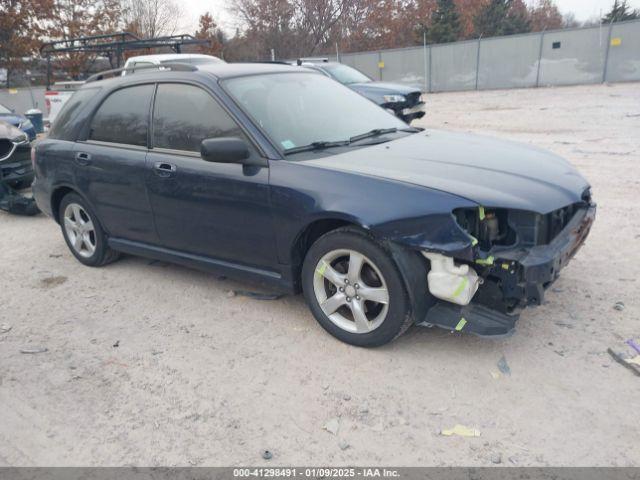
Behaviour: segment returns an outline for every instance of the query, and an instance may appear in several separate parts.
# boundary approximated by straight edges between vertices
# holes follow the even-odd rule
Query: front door
[[[104,100],[92,118],[87,139],[76,143],[74,154],[74,169],[76,184],[82,194],[88,199],[95,210],[99,220],[110,236],[149,243],[157,243],[158,239],[153,223],[153,217],[145,186],[147,143],[150,106],[154,88],[153,83],[123,88],[113,92]]]
[[[157,86],[152,125],[152,147],[147,158],[147,187],[157,229],[162,245],[180,251],[251,266],[275,269],[277,264],[274,229],[271,219],[269,197],[269,169],[265,167],[246,166],[238,164],[206,162],[199,155],[202,139],[218,137],[240,137],[248,141],[234,120],[207,91],[193,85],[174,83],[162,83]]]

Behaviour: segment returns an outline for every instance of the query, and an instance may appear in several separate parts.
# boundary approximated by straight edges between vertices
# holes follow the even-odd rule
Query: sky
[[[217,23],[221,26],[223,30],[229,34],[233,34],[238,25],[230,9],[230,0],[177,0],[182,6],[184,13],[184,22],[181,26],[180,30],[186,33],[195,31],[197,26],[199,16],[206,11],[210,11]],[[583,21],[599,17],[601,13],[609,10],[614,0],[556,0],[556,4],[563,14],[573,12],[578,21]],[[633,8],[640,8],[640,0],[628,0],[629,6]],[[535,0],[524,0],[528,3],[535,3]]]

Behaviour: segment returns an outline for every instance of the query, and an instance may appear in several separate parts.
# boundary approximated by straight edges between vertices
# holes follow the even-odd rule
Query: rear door
[[[268,167],[244,166],[239,164],[206,162],[199,155],[202,139],[220,137],[241,137],[251,144],[236,122],[209,92],[198,86],[181,83],[159,83],[156,92],[152,126],[152,147],[148,156],[147,186],[159,237],[163,245],[176,250],[268,269],[277,264],[274,231],[270,213],[269,192],[269,171]],[[252,155],[259,155],[255,148]]]
[[[157,236],[153,223],[153,219],[145,185],[145,164],[147,152],[151,100],[155,87],[153,83],[126,87],[114,91],[103,101],[94,114],[85,140],[76,143],[74,155],[74,165],[76,185],[92,204],[100,221],[110,236],[149,243],[157,243]]]

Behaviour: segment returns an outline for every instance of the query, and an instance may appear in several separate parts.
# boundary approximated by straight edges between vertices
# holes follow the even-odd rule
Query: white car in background
[[[194,65],[198,65],[220,63],[227,63],[223,60],[214,56],[202,54],[156,54],[154,55],[147,55],[131,57],[126,62],[124,66],[125,70],[120,74],[123,76],[134,73],[136,68],[143,67],[148,67],[154,65],[160,65],[170,63],[185,63]]]

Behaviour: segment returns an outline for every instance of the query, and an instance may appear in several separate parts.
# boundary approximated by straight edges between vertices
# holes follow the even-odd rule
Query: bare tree
[[[299,45],[303,50],[303,54],[314,54],[319,47],[329,44],[331,38],[331,34],[338,21],[340,20],[347,7],[348,0],[293,0],[295,15],[294,19],[296,32],[303,43]]]
[[[563,21],[562,28],[573,28],[581,26],[581,22],[579,22],[576,18],[575,14],[572,12],[568,12],[563,15]]]
[[[171,35],[175,33],[179,26],[179,20],[181,17],[181,7],[173,0],[122,0],[122,19],[125,29],[143,38],[151,38],[166,35]]]
[[[242,40],[247,45],[242,48],[251,59],[259,59],[268,58],[272,48],[280,58],[286,58],[294,54],[296,43],[296,34],[293,20],[295,12],[292,3],[287,0],[234,0],[235,13],[239,17],[245,28]]]
[[[48,23],[48,36],[55,39],[70,40],[84,36],[112,33],[118,30],[120,15],[119,4],[118,0],[53,0],[53,16]],[[96,59],[96,54],[73,52],[64,55],[58,58],[64,70],[72,79],[79,79],[88,69]]]

